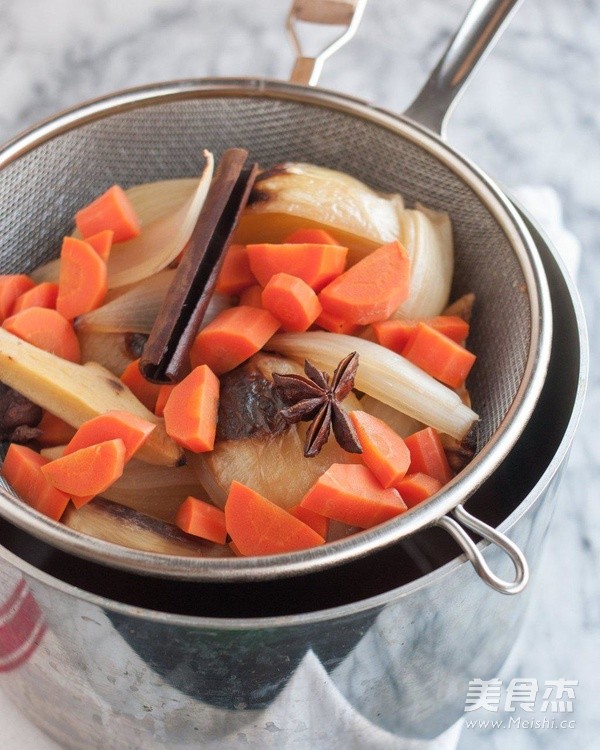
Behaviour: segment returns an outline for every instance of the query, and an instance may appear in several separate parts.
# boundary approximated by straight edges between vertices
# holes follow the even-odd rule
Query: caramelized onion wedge
[[[111,250],[108,265],[108,279],[109,289],[121,287],[153,275],[167,267],[185,247],[196,223],[212,180],[214,162],[212,154],[204,150],[206,163],[199,180],[194,180],[195,189],[190,190],[190,180],[160,181],[138,186],[127,191],[142,223],[142,231],[139,236],[129,241],[115,244]],[[60,260],[56,259],[36,268],[31,275],[36,283],[44,281],[58,281]]]
[[[424,425],[420,422],[383,402],[367,394],[360,399],[360,408],[366,412],[380,419],[390,426],[395,432],[403,438],[423,428]]]
[[[205,200],[212,178],[214,163],[212,153],[204,151],[206,164],[194,194],[176,210],[155,220],[143,228],[139,236],[129,241],[117,244],[112,248],[108,263],[108,283],[110,289],[135,282],[150,276],[167,267],[183,250],[189,240]]]
[[[78,332],[81,351],[81,362],[86,364],[90,362],[96,362],[104,367],[116,376],[120,376],[128,365],[139,356],[134,353],[131,344],[135,343],[133,334],[118,332],[99,332],[87,330]]]
[[[206,497],[206,493],[199,483],[192,468],[188,465],[169,467],[148,464],[132,458],[126,465],[122,476],[107,490],[102,493],[104,498],[173,524],[180,505],[190,495],[200,498]]]
[[[167,269],[140,282],[103,306],[81,316],[76,321],[77,332],[87,331],[108,332],[129,332],[149,334],[168,290],[173,280],[176,270]],[[230,306],[230,298],[219,294],[213,294],[209,302],[203,321],[205,326],[220,312]]]
[[[411,260],[410,292],[408,298],[398,309],[393,317],[418,318],[432,317],[441,313],[448,302],[451,288],[454,266],[454,255],[451,223],[447,214],[433,211],[419,205],[416,210],[405,210],[400,218],[401,228],[400,239],[407,251]]]
[[[191,198],[198,186],[198,178],[184,178],[178,179],[164,180],[146,183],[134,186],[125,191],[142,225],[147,225],[178,210],[183,204]]]
[[[227,545],[220,545],[186,535],[174,525],[105,499],[98,497],[78,510],[69,505],[61,521],[71,529],[99,539],[133,549],[161,554],[194,557],[231,557],[232,553]]]
[[[298,334],[276,334],[264,348],[301,361],[307,359],[326,371],[332,371],[340,360],[350,352],[355,351],[359,354],[360,362],[355,381],[356,388],[418,420],[458,439],[463,439],[478,418],[477,414],[464,404],[456,393],[437,381],[403,357],[373,342],[351,336],[321,332],[310,332]]]
[[[0,328],[0,379],[6,384],[14,388],[38,405],[59,416],[76,429],[84,422],[109,410],[124,410],[140,416],[157,425],[137,454],[138,458],[147,462],[171,466],[179,465],[183,459],[183,452],[166,433],[163,420],[152,414],[117,377],[103,367],[95,363],[81,365],[70,362],[29,344]]]
[[[348,263],[353,264],[380,245],[400,237],[400,218],[405,206],[400,195],[378,193],[360,181],[344,173],[312,164],[287,162],[265,172],[257,178],[250,202],[242,218],[236,238],[239,242],[281,241],[286,234],[299,226],[316,225],[328,229],[341,244],[347,244],[349,248]]]

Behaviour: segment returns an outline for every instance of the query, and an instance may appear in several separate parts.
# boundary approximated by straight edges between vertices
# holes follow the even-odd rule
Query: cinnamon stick
[[[143,351],[139,365],[142,375],[148,380],[155,383],[172,383],[182,379],[187,372],[189,351],[205,313],[232,237],[233,231],[245,206],[257,172],[257,163],[246,165],[248,152],[243,149],[234,148],[225,151],[218,165],[210,188],[187,247],[172,283],[166,295]]]

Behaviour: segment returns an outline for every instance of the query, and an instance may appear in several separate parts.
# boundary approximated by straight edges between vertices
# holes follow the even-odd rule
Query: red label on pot
[[[46,628],[42,613],[24,579],[20,580],[4,602],[0,604],[0,672],[11,671],[27,661],[34,652],[39,644]]]

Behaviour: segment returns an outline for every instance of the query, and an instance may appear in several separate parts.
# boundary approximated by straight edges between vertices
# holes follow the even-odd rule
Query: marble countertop
[[[559,506],[546,541],[533,603],[512,668],[512,676],[579,679],[575,731],[512,731],[510,736],[491,730],[464,730],[459,750],[503,748],[560,750],[594,746],[600,733],[600,507],[600,455],[596,424],[600,384],[594,365],[600,352],[600,200],[600,84],[600,6],[592,0],[526,0],[499,44],[475,78],[452,118],[448,140],[506,187],[545,185],[554,189],[561,200],[565,225],[580,239],[583,250],[578,282],[589,325],[592,367],[587,404],[559,495]],[[260,75],[285,79],[293,60],[283,29],[287,0],[126,0],[52,0],[0,0],[0,143],[53,112],[114,90],[160,80],[217,75]],[[420,0],[371,0],[356,38],[326,65],[321,84],[399,112],[409,104],[467,7],[467,0]],[[11,707],[0,705],[0,715],[10,717]]]

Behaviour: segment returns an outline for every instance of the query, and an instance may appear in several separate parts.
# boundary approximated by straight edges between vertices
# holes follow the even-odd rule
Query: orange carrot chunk
[[[267,310],[244,306],[237,306],[223,311],[197,335],[191,349],[190,355],[192,367],[206,364],[218,375],[233,369],[261,349],[279,328],[280,322]]]
[[[362,458],[365,464],[373,473],[384,488],[397,487],[399,482],[405,475],[410,464],[410,453],[403,439],[388,425],[382,420],[363,411],[357,410],[350,412],[349,416],[356,430],[362,450]]]
[[[415,320],[396,319],[377,322],[372,325],[377,342],[397,353],[401,353],[404,347],[417,327],[419,321]],[[465,341],[469,333],[469,324],[459,316],[439,315],[422,321],[459,344]]]
[[[315,322],[315,324],[328,331],[341,334],[354,335],[359,328],[359,326],[349,322],[343,318],[326,311],[322,310]]]
[[[80,345],[76,334],[71,324],[56,310],[39,307],[29,307],[6,319],[2,325],[6,330],[33,345],[67,360],[78,363],[80,359]]]
[[[55,309],[58,292],[58,284],[51,282],[42,282],[18,297],[13,306],[12,315],[30,307],[39,307],[51,309]]]
[[[191,373],[173,388],[164,407],[165,428],[169,436],[181,446],[195,452],[205,452],[213,449],[215,440],[218,413],[219,393],[219,380],[208,366],[202,365],[193,369]]]
[[[324,543],[324,539],[311,528],[288,512],[239,482],[233,480],[225,506],[225,516],[227,530],[235,545],[242,555],[247,556],[277,554],[295,551],[318,546]]]
[[[40,469],[50,461],[24,445],[10,444],[2,466],[2,474],[24,501],[40,512],[56,521],[60,520],[69,502],[70,496],[54,487],[43,474]]]
[[[262,287],[258,284],[253,284],[253,285],[242,291],[239,297],[239,306],[247,306],[261,308],[262,306]]]
[[[241,557],[243,556],[236,544],[234,542],[230,540],[228,543],[228,545],[236,557]]]
[[[65,237],[62,244],[60,260],[59,286],[56,308],[66,319],[71,319],[97,308],[101,303],[107,291],[107,269],[106,264],[90,244],[72,237]]]
[[[399,319],[394,319],[375,322],[371,325],[377,342],[381,345],[397,353],[401,353],[404,347],[410,338],[416,328],[417,321],[413,320]]]
[[[164,408],[173,389],[176,385],[165,384],[167,385],[161,385],[158,394],[155,405],[154,412],[156,416],[163,417],[164,413]]]
[[[175,519],[175,523],[183,532],[220,544],[225,544],[227,533],[225,521],[225,513],[217,507],[189,495],[180,506]]]
[[[18,275],[0,275],[0,322],[12,314],[14,305],[17,299],[26,292],[33,288],[35,284],[32,279],[22,273]]]
[[[385,489],[367,466],[356,464],[332,464],[310,489],[301,501],[300,506],[343,523],[362,528],[369,528],[392,518],[406,511],[407,507],[397,490],[393,488]]]
[[[279,273],[272,276],[262,292],[262,304],[265,309],[270,311],[281,323],[284,330],[288,332],[305,332],[317,318],[322,309],[316,294],[310,286],[301,279],[286,273]]]
[[[324,311],[345,319],[350,323],[364,325],[388,318],[409,295],[410,259],[404,248],[397,240],[375,250],[342,274],[322,290],[319,297]]]
[[[103,230],[93,235],[85,238],[85,242],[92,246],[99,256],[104,262],[108,261],[112,244],[114,240],[114,232],[111,230]]]
[[[425,323],[420,322],[404,347],[401,352],[404,357],[438,380],[452,388],[458,388],[463,384],[475,361],[476,356],[446,336]]]
[[[337,245],[326,244],[302,243],[272,244],[262,243],[247,245],[249,262],[252,272],[261,285],[265,286],[273,275],[284,272],[303,279],[314,291],[318,292],[329,283],[343,272],[346,262],[347,248]]]
[[[78,450],[110,440],[117,438],[122,439],[125,446],[125,461],[129,460],[144,443],[155,428],[155,424],[129,412],[116,410],[112,410],[84,422],[78,429],[65,448],[63,455],[68,455]]]
[[[298,228],[284,239],[284,244],[309,244],[340,245],[340,243],[335,239],[325,230],[317,228]]]
[[[306,508],[304,508],[299,504],[289,509],[289,513],[310,527],[320,536],[326,539],[328,534],[330,519]]]
[[[224,294],[233,295],[237,295],[245,289],[255,284],[256,280],[250,268],[247,249],[244,245],[232,244],[227,251],[216,284],[215,291]]]
[[[150,411],[154,412],[156,407],[157,400],[161,389],[160,385],[152,383],[145,379],[142,375],[139,368],[139,358],[131,362],[125,369],[119,379],[127,386],[140,402],[146,406]]]
[[[121,242],[134,238],[140,234],[141,228],[139,220],[128,197],[120,186],[114,185],[96,199],[76,213],[75,220],[77,228],[83,237],[88,237],[96,234],[104,230],[112,230],[114,234],[114,242]]]
[[[423,473],[436,479],[444,485],[453,478],[453,472],[449,465],[444,449],[437,431],[429,426],[406,437],[404,441],[409,450],[411,459],[409,469],[409,473]]]
[[[41,471],[53,486],[72,496],[89,499],[101,493],[109,487],[122,475],[125,463],[126,448],[123,440],[117,438],[84,448],[50,462],[41,467]]]
[[[441,489],[443,485],[440,481],[435,478],[419,472],[408,474],[398,483],[397,488],[409,509],[429,498]]]
[[[67,444],[72,438],[77,430],[60,418],[49,412],[45,411],[38,426],[41,431],[41,435],[37,439],[39,444],[43,447],[53,447]]]

